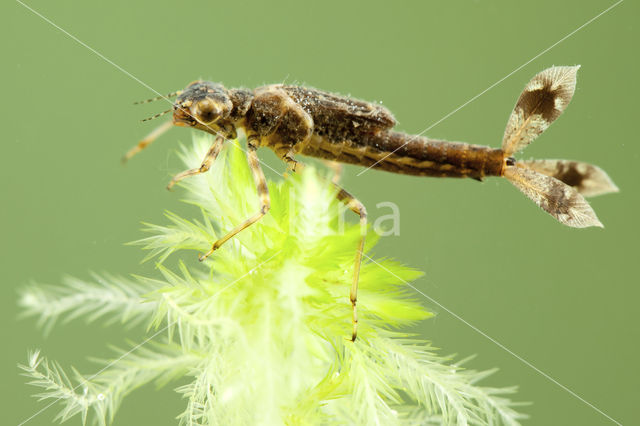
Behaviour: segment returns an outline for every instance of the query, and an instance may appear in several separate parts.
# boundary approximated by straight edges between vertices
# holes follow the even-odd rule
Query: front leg
[[[248,162],[256,185],[260,203],[260,207],[259,211],[243,222],[234,228],[221,238],[214,242],[210,250],[205,254],[198,258],[201,262],[209,256],[223,244],[240,232],[253,224],[259,220],[267,213],[270,208],[270,199],[266,180],[263,172],[260,166],[256,151],[257,147],[254,138],[249,138],[247,154]]]
[[[200,167],[192,169],[187,170],[175,175],[166,188],[170,190],[174,185],[181,180],[187,177],[203,173],[209,170],[216,157],[217,157],[222,147],[225,140],[224,136],[218,135],[210,148],[207,153]]]

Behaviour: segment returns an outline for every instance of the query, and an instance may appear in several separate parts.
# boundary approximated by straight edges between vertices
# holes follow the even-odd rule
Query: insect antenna
[[[143,104],[152,102],[158,100],[168,98],[170,98],[181,94],[183,92],[180,90],[168,94],[166,95],[160,95],[155,97],[140,101],[137,101],[132,104],[136,105]]]
[[[152,120],[162,116],[172,111],[174,109],[172,108],[171,108],[167,110],[156,114],[152,116],[141,120],[143,122]]]

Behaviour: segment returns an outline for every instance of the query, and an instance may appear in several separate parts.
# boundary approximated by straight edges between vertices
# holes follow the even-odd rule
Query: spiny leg
[[[184,171],[174,176],[166,188],[170,190],[177,182],[178,182],[187,177],[203,173],[209,170],[212,164],[218,155],[222,148],[225,139],[222,135],[218,135],[210,148],[207,153],[200,167]]]
[[[162,134],[169,130],[173,125],[173,121],[167,121],[155,129],[146,136],[135,146],[128,151],[122,158],[122,162],[125,163],[136,154],[144,149],[152,143],[156,139]]]
[[[263,172],[260,166],[256,151],[257,147],[249,137],[247,156],[248,160],[257,189],[257,191],[260,201],[260,208],[258,212],[230,231],[224,236],[216,241],[208,252],[199,258],[201,262],[209,256],[223,244],[240,232],[256,222],[266,214],[270,208],[270,199],[266,180]]]
[[[367,212],[365,207],[361,202],[348,192],[332,181],[334,187],[338,189],[337,199],[345,204],[349,209],[358,214],[360,218],[361,236],[355,258],[354,265],[354,271],[352,283],[350,291],[350,301],[352,305],[352,322],[353,326],[352,335],[352,341],[355,341],[357,336],[357,327],[358,323],[356,303],[357,303],[357,295],[359,278],[367,229]],[[304,168],[303,164],[298,162],[294,159],[291,150],[284,153],[280,153],[282,160],[286,162],[289,169],[295,172],[300,171]]]

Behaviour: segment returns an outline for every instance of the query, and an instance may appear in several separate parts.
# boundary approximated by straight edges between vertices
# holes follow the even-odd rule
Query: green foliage
[[[111,276],[95,277],[95,283],[72,279],[59,287],[34,285],[24,289],[20,300],[27,314],[38,315],[41,324],[52,324],[59,318],[71,319],[83,316],[90,320],[146,321],[149,325],[148,335],[129,351],[118,351],[113,360],[103,360],[101,370],[90,376],[75,372],[70,379],[58,364],[41,358],[38,351],[30,355],[28,365],[21,366],[31,383],[44,389],[37,397],[60,403],[59,421],[80,413],[83,420],[103,425],[111,422],[122,399],[136,388],[151,381],[164,384],[178,377],[190,377],[190,383],[175,390],[185,398],[186,409],[178,418],[183,425],[360,423],[365,424],[515,424],[522,416],[505,396],[515,389],[492,389],[475,384],[491,372],[474,372],[438,354],[430,344],[400,330],[431,316],[410,293],[405,283],[418,277],[421,273],[388,259],[363,263],[360,284],[358,341],[350,342],[351,312],[348,294],[360,227],[354,224],[341,229],[340,208],[332,188],[310,168],[281,182],[269,184],[272,207],[268,215],[223,246],[202,264],[197,262],[196,253],[206,251],[213,240],[254,213],[258,207],[255,186],[241,149],[225,149],[209,173],[182,181],[189,202],[202,210],[202,220],[188,220],[167,212],[168,225],[145,225],[152,235],[137,242],[150,252],[146,258],[157,260],[159,277],[127,280]],[[181,155],[188,166],[198,165],[211,140],[199,135],[192,148],[184,148]],[[163,266],[165,258],[186,251],[176,271]],[[372,234],[368,248],[376,242]]]

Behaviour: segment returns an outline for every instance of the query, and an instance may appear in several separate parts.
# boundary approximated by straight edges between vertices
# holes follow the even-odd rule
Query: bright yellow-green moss
[[[360,280],[358,341],[351,343],[351,310],[348,294],[359,233],[358,225],[349,225],[344,232],[338,232],[338,207],[332,188],[311,168],[280,182],[269,184],[272,208],[262,220],[232,239],[202,264],[196,261],[196,252],[204,252],[216,238],[254,213],[258,206],[255,187],[242,150],[233,145],[224,150],[209,173],[182,181],[189,202],[201,210],[201,220],[189,220],[167,213],[168,226],[147,225],[151,236],[139,241],[158,264],[158,275],[150,279],[127,280],[111,276],[96,277],[94,282],[71,280],[60,286],[33,286],[25,289],[20,302],[28,313],[38,316],[43,324],[51,324],[61,316],[86,316],[89,320],[116,319],[149,323],[148,333],[139,337],[143,344],[125,356],[118,352],[98,374],[66,377],[59,366],[33,353],[23,368],[32,383],[45,389],[41,395],[63,406],[59,416],[63,421],[76,414],[99,424],[110,423],[122,398],[149,381],[167,382],[176,377],[191,377],[191,383],[177,390],[185,399],[185,410],[179,417],[183,425],[316,424],[515,424],[521,416],[512,409],[513,404],[502,396],[514,389],[482,388],[475,383],[488,373],[471,371],[436,353],[429,343],[401,331],[405,327],[432,315],[417,301],[405,283],[418,277],[421,273],[386,258],[364,263]],[[199,135],[192,147],[183,149],[182,158],[189,167],[199,164],[211,140]],[[169,255],[182,258],[177,271],[168,270],[161,264]],[[376,239],[370,234],[368,251]]]

